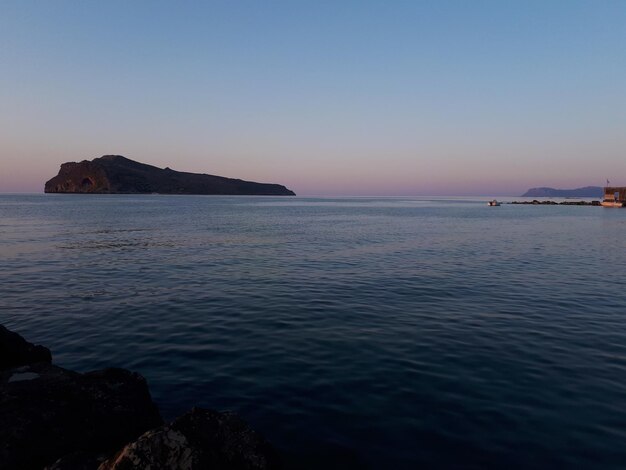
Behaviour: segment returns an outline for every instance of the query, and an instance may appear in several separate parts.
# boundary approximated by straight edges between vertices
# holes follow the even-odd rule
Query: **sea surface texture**
[[[486,200],[443,198],[303,198],[130,195],[2,195],[0,205],[0,321],[32,341],[49,346],[58,365],[84,371],[115,365],[144,374],[165,417],[170,419],[195,405],[237,411],[281,450],[288,468],[624,468],[626,457],[626,210],[593,207],[486,205]]]

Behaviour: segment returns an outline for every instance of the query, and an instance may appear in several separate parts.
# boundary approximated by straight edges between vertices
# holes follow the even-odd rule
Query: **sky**
[[[427,1],[310,0],[274,1],[56,1],[0,0],[0,192],[42,192],[45,181],[57,174],[60,163],[116,154],[156,166],[282,184],[302,195],[519,195],[531,186],[567,187],[626,183],[626,2],[621,0]]]

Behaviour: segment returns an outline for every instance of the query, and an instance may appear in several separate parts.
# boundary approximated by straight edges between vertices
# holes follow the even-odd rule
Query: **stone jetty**
[[[566,201],[558,202],[550,200],[539,201],[535,199],[531,201],[512,201],[507,204],[522,205],[555,205],[578,206],[596,206],[600,207],[602,205],[600,201],[585,201],[581,200],[577,201]]]

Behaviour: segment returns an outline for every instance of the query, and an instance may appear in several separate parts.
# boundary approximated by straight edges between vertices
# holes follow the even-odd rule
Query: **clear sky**
[[[603,184],[608,176],[613,184],[626,184],[626,1],[530,1],[368,1],[362,0],[260,1],[12,1],[0,0],[0,192],[42,192],[44,182],[56,174],[60,163],[117,154],[162,167],[285,184],[299,194],[342,195],[516,195],[531,186],[571,187]]]

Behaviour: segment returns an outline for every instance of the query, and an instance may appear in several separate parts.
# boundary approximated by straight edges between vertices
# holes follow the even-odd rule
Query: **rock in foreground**
[[[86,470],[163,469],[215,469],[267,470],[279,468],[277,456],[271,445],[235,414],[195,408],[169,425],[163,425],[158,409],[152,401],[145,379],[138,374],[122,369],[113,368],[81,374],[50,364],[51,356],[49,349],[28,343],[24,338],[0,325],[0,422],[0,469],[5,470]]]
[[[51,363],[51,353],[49,349],[39,345],[35,345],[28,342],[19,334],[11,331],[0,325],[0,370],[16,367],[38,362]]]
[[[192,411],[178,418],[170,424],[147,432],[134,442],[130,443],[116,455],[100,465],[99,470],[122,470],[156,468],[179,469],[212,469],[257,470],[278,468],[277,457],[269,444],[234,413],[223,413],[194,407]]]
[[[40,469],[67,454],[77,451],[96,453],[101,452],[113,452],[151,428],[161,425],[162,421],[156,405],[152,402],[146,382],[141,375],[121,369],[109,369],[83,374],[76,373],[50,364],[39,363],[14,369],[8,369],[0,373],[0,469]]]
[[[175,171],[168,168],[162,169],[134,161],[118,155],[107,155],[90,161],[70,162],[62,164],[58,175],[45,183],[45,193],[150,193],[173,194],[224,195],[296,195],[283,185],[252,182],[218,176]]]

